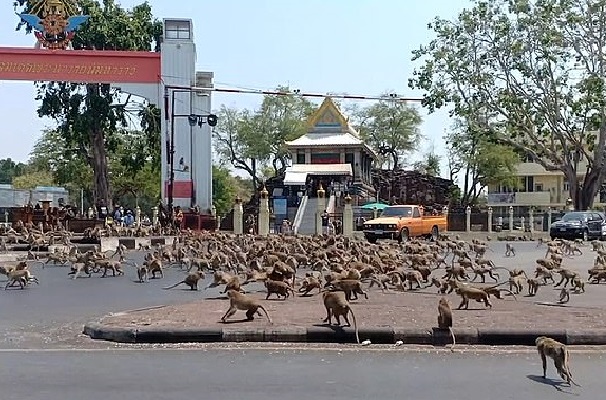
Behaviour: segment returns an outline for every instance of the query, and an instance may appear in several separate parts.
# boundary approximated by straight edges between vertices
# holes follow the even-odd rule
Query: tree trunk
[[[582,186],[580,189],[578,197],[578,204],[575,203],[575,209],[580,210],[588,210],[592,208],[595,196],[601,184],[599,180],[600,172],[594,168],[586,173],[584,181]]]
[[[89,133],[92,152],[92,157],[91,161],[94,174],[94,184],[95,200],[97,201],[102,200],[110,212],[113,207],[110,192],[110,188],[108,176],[108,171],[107,154],[105,146],[105,135],[102,130],[92,129]]]

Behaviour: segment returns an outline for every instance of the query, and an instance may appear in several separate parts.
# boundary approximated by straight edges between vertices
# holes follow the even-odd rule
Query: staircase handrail
[[[303,217],[308,199],[308,195],[306,195],[302,197],[302,198],[294,218],[292,226],[293,232],[295,235],[298,234],[298,231],[302,222]]]

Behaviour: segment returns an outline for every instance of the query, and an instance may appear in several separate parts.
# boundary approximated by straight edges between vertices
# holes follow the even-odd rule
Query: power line
[[[328,97],[341,99],[358,100],[385,100],[407,102],[405,101],[418,102],[423,101],[423,98],[402,97],[392,94],[382,96],[341,94],[327,93],[323,94],[317,93],[300,92],[299,90],[284,91],[266,90],[253,90],[229,88],[209,88],[204,90],[217,92],[228,93],[253,94],[262,95],[274,95],[283,96],[294,95],[302,97],[321,98]]]

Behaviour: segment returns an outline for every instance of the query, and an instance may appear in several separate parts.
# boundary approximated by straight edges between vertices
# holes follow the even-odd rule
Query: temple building
[[[377,158],[376,153],[361,140],[357,131],[350,126],[347,119],[330,97],[326,97],[317,111],[311,115],[307,123],[307,131],[303,136],[285,143],[291,155],[292,165],[286,169],[284,185],[294,187],[295,191],[307,189],[308,196],[314,196],[320,184],[327,190],[331,188],[340,188],[335,190],[347,191],[354,195],[369,196],[375,193],[371,180],[371,169]]]

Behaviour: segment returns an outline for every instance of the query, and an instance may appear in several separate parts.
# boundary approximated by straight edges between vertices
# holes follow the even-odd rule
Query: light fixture
[[[216,127],[218,122],[218,118],[216,114],[201,115],[192,114],[188,116],[189,126],[193,127],[197,126],[201,128],[203,124],[207,123],[211,127]]]

